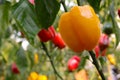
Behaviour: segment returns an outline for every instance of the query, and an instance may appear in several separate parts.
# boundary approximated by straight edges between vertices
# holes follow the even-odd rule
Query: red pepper
[[[56,36],[56,32],[53,26],[50,26],[48,29],[49,33],[50,32],[53,38],[54,37]]]
[[[34,0],[28,0],[30,3],[34,5],[35,4]]]
[[[76,56],[74,56],[71,58],[78,60],[76,61],[80,62],[80,58],[79,57],[75,55]]]
[[[52,26],[51,25],[48,29],[47,31],[47,29],[43,29],[38,32],[38,36],[42,42],[46,42],[50,40],[54,37],[55,37],[56,32],[55,31],[54,27]]]
[[[109,43],[109,39],[108,35],[104,34],[102,34],[99,41],[99,47],[101,51],[102,51],[108,47]]]
[[[11,67],[12,72],[15,74],[19,74],[20,72],[16,64],[17,63],[13,63]]]
[[[105,56],[106,54],[106,49],[105,49],[102,51],[101,51],[99,46],[97,45],[94,49],[96,57],[97,58],[100,56]]]
[[[61,49],[65,47],[65,44],[59,33],[57,34],[56,35],[52,40],[52,41],[54,44],[56,46]]]
[[[38,36],[42,42],[46,42],[52,39],[52,35],[51,34],[48,30],[44,29],[42,29],[38,34]]]
[[[68,69],[69,71],[73,71],[77,69],[79,65],[80,61],[80,58],[78,56],[74,56],[68,60],[68,64],[66,65],[68,65]]]
[[[120,9],[118,9],[118,15],[120,19]]]
[[[96,46],[94,49],[96,57],[97,59],[100,55],[100,50],[99,46]]]

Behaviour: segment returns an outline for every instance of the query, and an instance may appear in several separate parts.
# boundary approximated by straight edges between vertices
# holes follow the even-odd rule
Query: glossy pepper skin
[[[55,36],[52,40],[52,41],[56,47],[57,47],[61,49],[65,48],[66,45],[65,44],[59,33],[57,35],[57,32]]]
[[[42,42],[46,42],[52,39],[52,35],[51,34],[48,30],[44,29],[42,29],[38,34],[38,36]]]
[[[51,26],[47,29],[42,29],[38,32],[38,36],[42,42],[46,42],[50,40],[54,37],[55,37],[56,33],[54,28],[55,27]]]
[[[70,48],[74,51],[76,52],[80,52],[84,50],[92,50],[97,44],[101,33],[100,28],[100,23],[99,19],[95,13],[92,7],[91,7],[87,5],[83,6],[76,6],[72,7],[72,9],[68,12],[62,14],[60,18],[59,25],[59,30],[62,37],[65,42],[69,48]]]
[[[74,56],[72,57],[68,60],[68,64],[66,65],[68,65],[68,69],[69,71],[73,71],[77,69],[79,65],[80,61],[80,58],[78,56]]]

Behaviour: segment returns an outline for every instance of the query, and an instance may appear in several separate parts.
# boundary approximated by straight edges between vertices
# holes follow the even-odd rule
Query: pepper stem
[[[44,43],[42,41],[41,43],[43,48],[46,53],[46,55],[47,55],[49,59],[53,69],[55,74],[62,80],[63,80],[63,79],[57,71],[54,65],[54,63],[50,55],[49,54],[47,49]]]
[[[80,0],[77,0],[77,3],[79,7],[80,5]]]
[[[100,77],[101,75],[102,80],[106,80],[101,68],[100,67],[97,60],[93,51],[89,51],[91,58],[92,56],[93,64],[94,64],[96,68],[99,73]]]
[[[65,4],[65,0],[61,0],[60,2],[63,6],[66,13],[67,12],[67,8]]]

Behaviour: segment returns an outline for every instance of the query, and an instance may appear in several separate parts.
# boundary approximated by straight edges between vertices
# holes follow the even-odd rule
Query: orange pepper
[[[63,39],[69,48],[70,48],[74,51],[76,52],[80,52],[84,50],[88,50],[88,51],[93,49],[97,44],[100,37],[101,32],[100,27],[100,22],[98,17],[95,13],[92,7],[88,5],[84,5],[86,6],[76,6],[72,7],[70,11],[62,14],[60,18],[59,25],[59,31]]]

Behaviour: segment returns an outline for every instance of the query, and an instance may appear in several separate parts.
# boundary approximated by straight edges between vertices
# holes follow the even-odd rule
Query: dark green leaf
[[[7,1],[5,0],[0,0],[0,5],[5,3]]]
[[[103,26],[103,32],[108,35],[109,35],[113,33],[113,29],[112,24],[111,22],[105,22]]]
[[[33,45],[35,36],[38,32],[40,27],[37,22],[39,20],[37,20],[33,5],[32,5],[26,0],[19,0],[21,1],[13,6],[13,11],[12,12],[16,22],[18,26],[21,30],[21,32],[22,30],[24,34],[25,32],[25,35],[28,39],[30,42],[31,43],[32,43]]]
[[[87,0],[89,3],[94,9],[96,13],[98,13],[100,9],[100,4],[101,0]]]
[[[60,8],[60,3],[56,0],[35,0],[35,8],[39,22],[43,28],[47,28],[52,25]]]
[[[2,35],[8,26],[9,18],[10,4],[9,2],[5,2],[4,4],[0,5],[0,33],[1,37]]]
[[[116,37],[116,41],[115,48],[118,46],[120,39],[120,30],[117,23],[115,19],[115,14],[114,10],[115,12],[114,5],[115,4],[111,3],[110,8],[110,15],[112,20],[113,26],[113,32],[114,32]]]
[[[101,56],[100,58],[99,56],[99,61],[100,61],[102,68],[106,62],[106,58]]]

